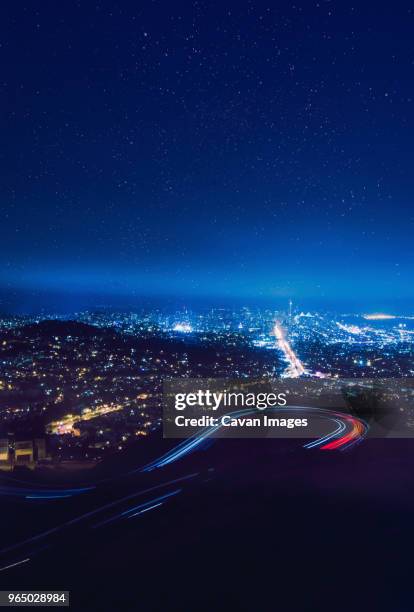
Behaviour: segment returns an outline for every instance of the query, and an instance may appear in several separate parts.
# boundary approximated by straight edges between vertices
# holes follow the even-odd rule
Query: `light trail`
[[[40,488],[44,485],[39,484],[37,489],[29,488],[23,488],[16,486],[0,486],[0,496],[30,499],[43,500],[61,499],[88,492],[93,490],[97,487],[93,485],[87,487],[73,488]],[[19,483],[23,481],[15,481]]]
[[[153,509],[159,507],[163,505],[163,502],[158,502],[160,503],[155,504],[144,509],[129,516],[129,518],[132,518],[152,510]]]
[[[320,446],[320,450],[335,450],[341,448],[346,448],[355,443],[361,440],[365,435],[367,431],[368,427],[362,420],[349,416],[344,418],[344,419],[351,428],[351,430],[345,435],[339,437],[327,443]]]
[[[289,365],[282,374],[282,377],[287,378],[297,378],[308,373],[288,341],[282,328],[277,321],[273,330],[277,343],[278,348],[280,349]]]
[[[314,407],[296,406],[289,406],[282,411],[287,412],[307,412],[318,417],[329,420],[334,423],[336,427],[328,434],[309,443],[304,445],[304,448],[312,448],[317,447],[323,450],[328,450],[345,449],[364,438],[368,430],[368,426],[361,420],[350,415],[326,409]],[[202,448],[203,443],[214,435],[221,427],[220,423],[211,427],[204,428],[189,438],[180,443],[175,447],[162,456],[141,468],[140,471],[147,472],[164,467],[169,464],[173,463],[191,453]],[[245,409],[240,411],[230,413],[232,417],[254,414],[255,410]],[[268,409],[273,412],[276,411],[280,412],[280,408]],[[350,429],[349,433],[343,433]]]
[[[24,559],[0,568],[0,571],[3,571],[21,565],[26,562],[30,561],[30,558],[26,558]]]
[[[19,549],[25,549],[35,555],[38,541],[57,536],[65,530],[84,521],[87,528],[89,519],[92,519],[92,524],[88,524],[90,529],[95,529],[111,523],[119,519],[136,517],[163,505],[166,500],[182,492],[182,488],[176,489],[132,507],[117,513],[97,523],[93,523],[96,516],[107,511],[110,512],[118,506],[133,499],[164,487],[190,480],[196,477],[201,473],[197,472],[142,490],[137,491],[101,506],[27,539],[8,546],[0,550],[0,554],[6,554]],[[330,421],[334,426],[329,433],[304,445],[308,449],[318,447],[323,450],[342,450],[351,446],[364,438],[368,430],[368,425],[361,420],[350,415],[314,407],[292,406],[284,410],[288,412],[302,412],[307,411],[316,417]],[[150,471],[181,459],[186,455],[192,452],[216,431],[218,427],[210,427],[200,432],[190,439],[186,440],[154,462],[144,467],[140,471]],[[6,570],[25,563],[31,559],[26,557],[21,560],[2,567],[0,571]],[[254,410],[248,409],[231,414],[252,414]],[[273,408],[272,412],[280,409]]]
[[[0,555],[5,554],[28,545],[42,540],[51,535],[55,535],[67,528],[79,523],[87,519],[91,518],[104,511],[109,510],[124,502],[131,500],[137,497],[167,486],[187,481],[199,476],[199,471],[179,478],[162,483],[128,495],[103,505],[88,512],[84,513],[57,526],[30,537],[23,541],[18,542],[8,546],[0,550]]]
[[[135,516],[158,505],[162,505],[165,500],[182,492],[182,488],[176,490],[166,494],[133,507],[125,511],[119,513],[115,515],[92,526],[93,529],[95,529],[103,526],[125,517],[131,518],[131,512],[136,512],[132,516]]]

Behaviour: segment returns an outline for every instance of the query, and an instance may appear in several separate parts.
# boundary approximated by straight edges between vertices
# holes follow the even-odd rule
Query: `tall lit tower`
[[[291,299],[289,301],[289,323],[291,323],[292,317],[292,309],[293,303]]]

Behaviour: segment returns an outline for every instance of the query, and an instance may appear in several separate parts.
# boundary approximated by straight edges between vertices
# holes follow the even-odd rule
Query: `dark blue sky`
[[[409,2],[377,3],[321,2],[124,2],[5,2],[1,10],[1,193],[2,220],[0,289],[136,296],[162,295],[224,297],[340,300],[356,295],[373,303],[390,298],[410,300],[414,295],[413,271],[414,11]]]

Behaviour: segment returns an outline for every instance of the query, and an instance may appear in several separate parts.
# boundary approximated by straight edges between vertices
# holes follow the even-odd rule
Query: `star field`
[[[2,9],[3,32],[0,40],[3,69],[0,84],[2,111],[1,183],[2,221],[0,291],[30,291],[128,296],[170,296],[221,298],[280,298],[342,300],[352,297],[364,300],[409,299],[413,298],[413,204],[414,80],[413,9],[407,1],[385,5],[324,1],[316,2],[189,2],[7,3]]]

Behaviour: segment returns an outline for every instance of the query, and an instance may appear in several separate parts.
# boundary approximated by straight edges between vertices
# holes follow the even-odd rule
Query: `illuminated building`
[[[0,470],[10,470],[11,468],[9,442],[8,438],[0,438]]]
[[[27,467],[34,468],[34,446],[33,441],[28,441],[16,441],[14,447],[14,462],[15,466],[23,466]]]

